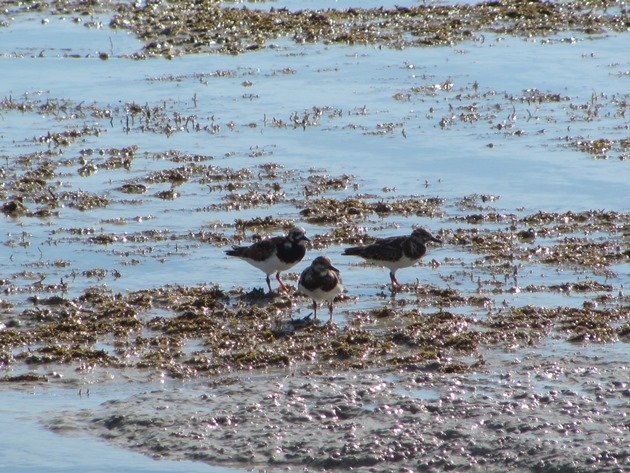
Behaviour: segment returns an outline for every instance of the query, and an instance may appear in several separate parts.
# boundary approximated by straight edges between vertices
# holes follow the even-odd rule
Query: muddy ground
[[[501,197],[480,192],[453,198],[432,193],[428,183],[423,194],[401,195],[393,188],[364,194],[362,177],[276,163],[273,149],[253,147],[220,155],[146,151],[133,142],[146,134],[165,136],[193,133],[220,136],[235,129],[276,129],[291,134],[324,125],[366,135],[407,138],[401,123],[380,123],[372,110],[318,106],[274,118],[273,111],[255,123],[228,116],[221,124],[173,100],[139,104],[119,96],[106,103],[25,94],[1,98],[0,111],[7,117],[50,117],[50,130],[28,138],[5,157],[0,173],[0,207],[9,230],[3,233],[3,247],[11,253],[0,280],[0,389],[28,389],[34,386],[68,387],[83,395],[107,382],[135,383],[147,392],[111,401],[94,410],[51,414],[42,422],[62,435],[84,432],[152,456],[266,470],[442,471],[447,470],[565,472],[630,471],[630,348],[630,299],[627,293],[630,256],[630,215],[627,208],[553,211],[501,208]],[[368,44],[399,49],[485,40],[484,33],[524,36],[569,32],[591,37],[629,29],[628,16],[623,2],[573,2],[570,10],[561,2],[510,2],[464,6],[421,6],[410,8],[301,11],[221,8],[212,2],[60,2],[3,2],[11,14],[69,15],[92,29],[94,16],[109,15],[112,27],[132,30],[145,44],[128,58],[136,59],[197,53],[238,54],[276,48],[274,41]],[[237,270],[252,271],[248,287],[227,287],[218,276],[201,285],[157,284],[126,291],[111,290],[106,284],[126,279],[128,270],[150,262],[190,262],[202,248],[212,248],[221,259],[225,248],[288,230],[294,224],[311,225],[309,254],[370,242],[378,232],[405,233],[421,219],[444,241],[442,257],[432,247],[420,265],[405,272],[403,288],[393,293],[384,282],[372,288],[352,287],[335,304],[335,324],[314,323],[307,308],[310,302],[294,292],[265,294],[262,275],[236,261]],[[439,83],[431,78],[423,85],[393,92],[391,101],[417,103],[439,96],[446,111],[425,114],[437,132],[486,122],[496,142],[537,134],[539,117],[551,130],[540,139],[577,152],[581,159],[627,161],[630,140],[618,137],[620,127],[626,126],[627,95],[593,94],[589,102],[575,101],[562,91],[527,90],[517,95],[486,90],[476,82],[455,87],[449,79]],[[207,224],[176,230],[156,224],[142,206],[206,217]],[[243,76],[243,70],[223,70],[191,76],[167,76],[151,79],[165,83]],[[70,257],[51,257],[47,247],[98,256],[100,264],[79,265]],[[565,127],[589,123],[597,136],[566,135]],[[115,207],[137,209],[135,216],[104,216]],[[111,146],[107,135],[126,135],[128,146]],[[155,389],[156,378],[178,383],[178,388]],[[89,178],[106,173],[113,178],[93,187]],[[226,224],[211,219],[218,212],[234,213]],[[252,158],[248,166],[231,165],[232,156]],[[289,286],[296,286],[297,268],[284,276]],[[348,271],[368,271],[357,262],[347,264]],[[514,304],[514,295],[527,296],[529,303]],[[140,221],[148,223],[141,231],[127,228]],[[98,224],[84,223],[96,214]],[[265,80],[246,70],[246,77]]]
[[[87,432],[126,448],[131,448],[159,458],[189,459],[270,471],[354,470],[359,471],[532,471],[549,472],[626,471],[629,465],[627,408],[630,396],[627,359],[607,358],[604,350],[547,354],[533,349],[524,349],[500,356],[479,354],[475,369],[461,374],[443,374],[447,360],[422,363],[407,363],[396,369],[338,370],[323,369],[315,373],[300,369],[249,375],[219,377],[187,389],[150,391],[128,399],[107,402],[99,410],[67,413],[50,421],[50,427],[61,433]]]

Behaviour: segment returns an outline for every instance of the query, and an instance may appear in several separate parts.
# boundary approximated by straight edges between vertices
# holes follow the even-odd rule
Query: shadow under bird
[[[311,298],[313,302],[314,318],[317,319],[317,306],[318,302],[324,301],[328,302],[329,312],[329,323],[332,323],[333,307],[333,301],[335,297],[343,292],[343,286],[339,270],[333,266],[329,258],[324,256],[319,256],[313,260],[310,266],[303,271],[299,280],[298,289],[299,292]]]
[[[396,273],[398,269],[412,266],[425,254],[427,249],[425,244],[430,241],[442,244],[441,240],[433,236],[430,232],[423,228],[417,228],[408,236],[401,236],[377,239],[374,243],[364,246],[351,247],[344,250],[343,255],[359,256],[372,264],[385,267],[390,270],[390,277],[393,288],[401,285],[396,278]]]
[[[288,270],[304,258],[306,251],[306,245],[310,240],[306,237],[304,228],[295,227],[290,230],[286,236],[278,236],[261,240],[249,246],[233,246],[231,250],[226,251],[226,255],[237,257],[243,260],[262,271],[266,274],[266,281],[270,292],[272,292],[270,278],[271,274],[276,273],[276,278],[279,284],[279,291],[285,291],[286,287],[280,279],[280,272]]]

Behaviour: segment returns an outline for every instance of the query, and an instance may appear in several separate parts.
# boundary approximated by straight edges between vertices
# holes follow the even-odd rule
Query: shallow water
[[[121,390],[120,384],[112,391],[101,388],[88,394],[79,395],[76,390],[63,389],[29,388],[24,391],[0,392],[0,422],[3,427],[0,442],[2,471],[19,473],[50,472],[78,473],[87,471],[96,472],[128,471],[138,473],[179,472],[212,473],[237,472],[242,470],[213,467],[199,462],[159,460],[111,446],[88,436],[72,434],[67,436],[51,432],[48,428],[49,422],[41,418],[53,412],[71,409],[84,409],[93,408],[113,396],[120,396]]]
[[[628,99],[627,34],[611,34],[593,39],[570,35],[528,39],[492,36],[449,47],[395,50],[366,47],[299,45],[279,40],[275,48],[234,56],[203,55],[135,61],[128,58],[142,43],[126,32],[109,30],[107,16],[95,17],[91,29],[65,18],[24,15],[0,29],[0,98],[33,105],[37,111],[1,110],[0,155],[5,179],[37,166],[16,164],[19,156],[54,149],[67,161],[56,183],[56,192],[84,190],[110,199],[108,207],[83,211],[68,207],[60,208],[58,216],[47,218],[2,216],[0,230],[5,248],[0,255],[7,292],[1,298],[13,306],[2,310],[0,323],[16,317],[26,307],[32,281],[67,282],[67,298],[76,297],[95,284],[121,293],[171,284],[187,286],[217,283],[222,289],[263,287],[264,277],[244,263],[224,258],[225,245],[206,244],[187,236],[192,232],[216,230],[232,236],[235,219],[271,216],[297,221],[311,236],[331,232],[333,227],[306,222],[298,212],[306,202],[303,185],[310,175],[352,176],[347,187],[325,193],[338,199],[362,193],[381,201],[412,196],[444,198],[439,216],[373,216],[360,223],[368,235],[383,236],[406,233],[413,224],[446,231],[478,226],[456,219],[474,212],[512,214],[517,218],[537,213],[598,209],[628,213],[630,189],[627,150],[612,149],[603,160],[569,146],[577,140],[626,139],[630,125],[619,104]],[[42,453],[37,446],[53,442],[59,455],[43,461],[52,468],[99,471],[94,455],[125,464],[127,471],[211,471],[207,467],[157,462],[81,438],[82,453],[72,465],[63,459],[76,450],[76,439],[52,436],[37,425],[37,417],[47,411],[91,408],[104,399],[128,398],[136,393],[113,386],[103,396],[77,400],[65,390],[40,391],[34,414],[27,394],[1,393],[11,407],[1,413],[17,430],[0,435],[2,451],[17,451],[12,439],[22,434],[33,439],[24,455],[10,455],[8,464],[18,471],[37,471],[45,464],[28,460]],[[580,307],[596,293],[507,291],[492,292],[493,269],[474,264],[480,256],[450,245],[432,246],[423,264],[398,272],[401,281],[488,295],[496,306]],[[124,194],[117,189],[125,183],[143,181],[154,172],[184,166],[159,154],[170,150],[201,157],[200,164],[235,169],[252,169],[264,192],[278,182],[286,195],[278,204],[233,210],[211,207],[225,204],[225,192],[195,178],[174,187],[180,196],[170,201],[155,195],[172,187],[168,182],[150,182],[146,194]],[[333,245],[324,250],[341,270],[351,300],[337,306],[334,321],[342,329],[351,323],[356,313],[382,306],[396,306],[415,298],[405,293],[389,298],[386,270],[367,267],[341,254],[343,246]],[[608,273],[567,266],[553,269],[536,261],[524,264],[513,286],[550,285],[585,279],[611,284],[614,295],[630,287],[630,268],[627,261],[608,268]],[[89,175],[78,173],[84,164],[102,165],[109,149],[138,146],[131,168],[100,169]],[[82,136],[67,147],[44,143],[37,138],[74,127],[90,126],[99,132]],[[140,119],[128,121],[130,104],[152,108],[162,119],[144,127]],[[473,209],[461,205],[463,198],[474,194],[498,197]],[[435,390],[422,387],[395,393],[434,401]],[[627,342],[617,341],[605,346],[619,360],[630,355]],[[468,306],[452,308],[454,312],[484,320],[487,310]],[[149,230],[164,232],[165,239],[121,241]],[[105,245],[90,243],[89,236],[116,235],[119,242]],[[261,164],[278,163],[278,177],[265,179]],[[562,96],[562,100],[536,102],[534,91]],[[307,301],[295,304],[292,314],[303,316],[310,311]],[[553,237],[519,245],[523,248],[552,245]],[[311,119],[305,127],[290,125],[292,115]],[[629,244],[620,227],[614,236],[619,246]],[[508,228],[509,223],[485,224],[483,230]],[[48,112],[45,106],[48,101],[65,105]],[[554,343],[543,346],[543,353],[554,354]],[[92,115],[95,110],[110,112],[111,118]],[[87,275],[93,269],[106,269],[99,277]],[[275,118],[287,126],[274,126]]]

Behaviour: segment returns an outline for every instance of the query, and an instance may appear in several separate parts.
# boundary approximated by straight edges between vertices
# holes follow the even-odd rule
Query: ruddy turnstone
[[[343,288],[339,270],[333,266],[329,258],[323,256],[319,256],[313,260],[310,266],[303,271],[300,278],[298,286],[299,292],[311,298],[313,302],[314,318],[317,318],[317,304],[321,301],[327,301],[329,308],[329,323],[332,323],[333,305],[334,298],[342,292]]]
[[[442,242],[426,230],[422,228],[417,228],[408,236],[393,237],[378,239],[372,244],[365,246],[346,248],[342,255],[354,255],[362,257],[368,262],[375,265],[387,267],[390,271],[390,277],[393,288],[400,285],[395,275],[397,270],[403,268],[411,266],[426,253],[426,248],[425,243],[429,241],[440,243]]]
[[[266,274],[266,281],[270,292],[272,291],[271,287],[270,276],[275,272],[281,291],[285,291],[286,288],[280,278],[280,272],[289,269],[303,259],[306,251],[306,245],[309,240],[305,235],[305,230],[299,227],[295,227],[290,230],[286,236],[278,236],[262,240],[249,246],[235,246],[230,250],[225,251],[227,255],[240,258],[262,271]]]

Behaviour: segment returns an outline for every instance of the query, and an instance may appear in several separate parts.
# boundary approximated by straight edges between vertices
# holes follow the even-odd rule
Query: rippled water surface
[[[83,192],[109,200],[103,208],[60,207],[54,217],[2,215],[0,222],[3,305],[0,316],[3,327],[31,305],[28,298],[51,296],[31,289],[34,280],[67,284],[65,296],[73,299],[93,285],[122,293],[170,284],[188,286],[217,284],[221,289],[264,287],[264,276],[244,263],[223,256],[229,244],[209,243],[190,235],[213,231],[234,238],[236,220],[271,216],[304,225],[308,235],[327,235],[335,225],[309,221],[299,212],[319,195],[305,196],[305,184],[313,175],[346,179],[341,187],[320,190],[335,200],[360,195],[377,202],[438,197],[443,201],[436,215],[371,215],[358,226],[373,237],[407,233],[415,224],[448,234],[475,226],[471,213],[513,215],[514,220],[541,212],[608,211],[628,216],[630,193],[627,104],[630,74],[627,33],[588,37],[566,34],[550,37],[520,38],[486,35],[455,46],[396,50],[366,46],[297,45],[287,39],[259,51],[234,56],[200,55],[136,61],[127,57],[143,45],[128,32],[109,30],[107,15],[76,22],[70,17],[18,15],[0,30],[0,100],[24,105],[0,109],[0,163],[4,182],[37,167],[40,157],[27,164],[26,156],[51,150],[55,160],[63,161],[55,176],[54,193]],[[101,381],[79,379],[70,385],[15,392],[2,386],[0,420],[13,428],[0,431],[0,447],[11,471],[156,471],[214,471],[200,464],[162,463],[90,440],[54,435],[38,427],[36,420],[50,411],[95,408],[100,401],[131,396],[139,391],[115,385],[87,400],[67,393]],[[492,292],[489,272],[468,273],[480,256],[447,244],[431,246],[423,264],[397,273],[402,282],[453,288],[472,295],[480,290],[498,306],[581,307],[595,296],[577,292],[520,291],[522,287],[591,279],[610,286],[614,297],[630,288],[630,268],[626,258],[601,271],[569,265],[553,268],[539,262],[523,263],[516,288]],[[366,267],[341,254],[345,245],[334,244],[310,251],[305,262],[292,270],[299,273],[314,256],[324,251],[341,270],[350,300],[336,307],[334,320],[340,330],[352,324],[353,314],[388,304],[385,269]],[[279,185],[283,196],[273,204],[228,206],[228,192],[201,178],[174,183],[146,179],[153,174],[195,163],[219,169],[252,170],[262,194]],[[137,146],[131,166],[105,167],[111,150]],[[439,396],[433,387],[401,387],[396,394],[433,402]],[[77,129],[90,130],[62,145],[51,140],[51,134]],[[617,143],[602,154],[589,152],[582,144],[604,139]],[[630,357],[627,341],[614,341],[606,348],[619,358]],[[487,310],[464,305],[451,311],[484,320]],[[613,235],[618,247],[628,248],[628,219]],[[145,182],[148,190],[140,195],[121,192],[124,184]],[[523,249],[554,244],[556,234],[521,244]],[[511,226],[508,219],[484,224],[483,231],[503,230]],[[151,123],[128,111],[134,107],[153,110]],[[309,313],[309,302],[301,299],[290,310],[295,315]],[[3,183],[0,201],[8,203],[15,193]],[[89,240],[99,236],[117,237],[112,244],[95,244]],[[141,240],[143,232],[162,232],[165,238]],[[276,7],[298,8],[303,3],[279,2]],[[151,380],[142,388],[163,387],[160,380]],[[346,8],[353,2],[329,2],[331,7]],[[24,450],[14,442],[17,437],[28,437]],[[42,366],[34,370],[47,374],[58,367]],[[34,460],[48,454],[40,445],[52,446],[49,459]],[[30,212],[38,209],[37,202],[24,202]],[[23,373],[27,368],[14,366],[7,373]],[[272,165],[276,174],[270,177],[264,165]],[[590,237],[599,242],[604,237],[594,231]],[[159,193],[176,191],[172,200]],[[181,163],[169,151],[187,158]]]

